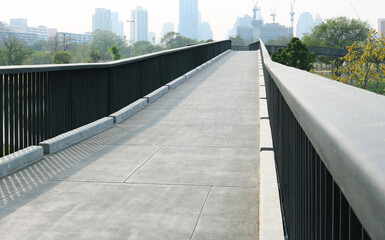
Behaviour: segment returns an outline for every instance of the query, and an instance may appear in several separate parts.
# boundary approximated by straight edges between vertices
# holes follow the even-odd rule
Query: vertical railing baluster
[[[14,105],[15,100],[14,91],[14,77],[12,74],[9,76],[10,86],[10,99],[9,104],[10,108],[10,115],[9,113],[10,121],[9,119],[10,125],[10,141],[9,139],[10,145],[10,153],[13,153],[15,150],[14,136],[15,132],[14,121],[15,116]]]
[[[2,157],[5,155],[4,144],[4,114],[3,116],[4,110],[5,108],[3,104],[4,90],[4,75],[0,74],[0,90],[1,94],[0,99],[0,136],[1,136],[0,141],[1,150],[0,157]]]
[[[17,151],[20,149],[19,142],[19,126],[20,128],[19,121],[19,98],[20,94],[19,89],[19,74],[14,74],[13,78],[14,78],[15,84],[14,88],[15,90],[14,94],[15,94],[15,132],[15,145],[14,150]]]

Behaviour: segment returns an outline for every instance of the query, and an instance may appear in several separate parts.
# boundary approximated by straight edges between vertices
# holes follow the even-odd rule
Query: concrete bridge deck
[[[179,240],[222,239],[258,239],[258,167],[259,163],[258,70],[258,52],[231,52],[218,61],[127,120],[102,133],[55,154],[47,156],[39,162],[0,180],[0,239],[174,239]]]

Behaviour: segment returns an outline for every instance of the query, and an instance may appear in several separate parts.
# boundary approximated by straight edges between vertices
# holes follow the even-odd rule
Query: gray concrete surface
[[[1,239],[150,239],[171,239],[180,240],[215,239],[234,240],[257,239],[258,231],[259,116],[258,112],[259,84],[256,52],[231,52],[133,116],[109,129],[61,151],[45,157],[40,161],[9,176],[0,180],[0,225]]]

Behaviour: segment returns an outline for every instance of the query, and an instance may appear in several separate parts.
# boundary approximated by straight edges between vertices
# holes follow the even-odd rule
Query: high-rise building
[[[132,10],[131,15],[133,21],[134,21],[133,25],[131,29],[131,35],[134,43],[138,41],[148,41],[148,14],[147,10],[146,10],[141,7],[138,7],[134,10]]]
[[[313,17],[311,13],[307,12],[303,12],[299,17],[299,18],[296,29],[296,36],[301,39],[305,33],[310,33],[312,28],[314,24]]]
[[[101,8],[97,8],[96,10],[95,8],[95,14],[93,14],[92,19],[92,31],[101,30],[114,32],[116,34],[122,37],[124,37],[124,26],[123,22],[119,21],[119,15],[117,12],[113,12],[112,13],[110,9]]]
[[[179,0],[179,33],[183,36],[194,39],[198,39],[199,35],[198,30],[199,32],[198,17],[198,0]]]
[[[23,18],[18,18],[16,19],[10,19],[10,25],[18,26],[22,26],[26,28],[27,28],[27,19]]]
[[[112,11],[111,16],[112,32],[116,33],[118,35],[123,37],[124,35],[124,23],[120,21],[119,20],[119,14],[117,12],[113,12]]]
[[[378,19],[378,32],[381,37],[381,35],[382,33],[385,37],[385,18],[380,18],[382,19]]]
[[[112,31],[112,25],[111,10],[102,8],[98,8],[96,9],[95,10],[95,14],[93,14],[92,19],[92,30],[93,32],[97,30],[103,30]]]
[[[167,24],[166,22],[163,26],[162,31],[162,36],[160,37],[163,37],[166,33],[170,32],[174,32],[175,31],[174,28],[174,24],[173,24],[169,22]]]
[[[213,32],[209,23],[207,22],[201,22],[199,25],[199,41],[205,41],[211,39],[213,39]]]

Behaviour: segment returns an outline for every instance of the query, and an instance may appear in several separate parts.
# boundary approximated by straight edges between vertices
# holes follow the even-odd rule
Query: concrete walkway
[[[257,239],[258,223],[258,168],[259,162],[258,71],[257,52],[231,52],[218,61],[121,124],[58,153],[46,157],[41,161],[8,177],[0,180],[0,236],[1,240],[14,239],[139,239],[212,240],[217,239],[240,240]]]

